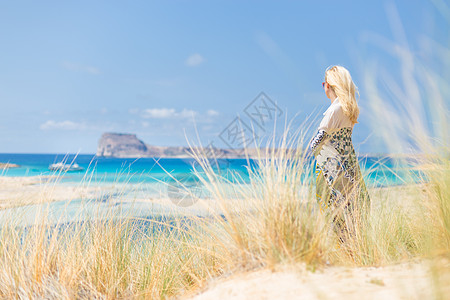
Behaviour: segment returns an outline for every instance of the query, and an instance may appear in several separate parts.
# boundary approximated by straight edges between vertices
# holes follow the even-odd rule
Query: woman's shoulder
[[[332,115],[337,112],[342,111],[342,107],[337,97],[336,100],[333,102],[332,103],[323,114],[324,116],[328,116]]]
[[[337,101],[331,105],[324,114],[324,116],[326,116],[329,118],[333,119],[338,118],[336,119],[341,119],[346,117],[343,110],[341,104]]]
[[[353,124],[348,117],[344,112],[342,107],[340,103],[337,102],[339,101],[335,101],[327,110],[324,114],[324,117],[319,127],[319,129],[323,129],[329,131],[333,129],[339,129],[343,127],[353,127]]]
[[[330,111],[335,112],[340,112],[342,111],[343,113],[343,109],[341,103],[339,101],[335,101],[330,107]]]

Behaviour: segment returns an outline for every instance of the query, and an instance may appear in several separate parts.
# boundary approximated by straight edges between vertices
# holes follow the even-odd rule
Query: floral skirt
[[[321,144],[315,152],[316,164],[315,170],[316,178],[316,197],[323,211],[332,218],[336,230],[340,232],[354,233],[357,227],[362,224],[366,217],[370,206],[370,199],[362,176],[357,158],[351,140],[352,128],[341,128],[330,133],[326,133],[326,136]]]

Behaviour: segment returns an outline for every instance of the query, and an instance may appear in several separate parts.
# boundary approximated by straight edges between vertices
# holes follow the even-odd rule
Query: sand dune
[[[408,263],[384,267],[349,268],[345,267],[326,267],[316,271],[307,270],[304,265],[286,266],[280,266],[275,270],[266,269],[232,275],[228,277],[211,281],[204,290],[196,295],[191,295],[180,298],[196,300],[217,299],[315,299],[434,299],[435,286],[429,265],[423,263]],[[450,295],[450,286],[447,285],[442,295]],[[450,264],[446,263],[449,268]]]

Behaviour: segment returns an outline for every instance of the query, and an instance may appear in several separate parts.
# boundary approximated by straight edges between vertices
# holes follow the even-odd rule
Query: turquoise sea
[[[188,175],[192,173],[193,168],[199,168],[198,164],[192,159],[168,158],[112,158],[96,157],[95,155],[77,154],[0,154],[0,162],[17,164],[21,167],[1,171],[1,176],[30,176],[59,174],[59,172],[53,172],[48,169],[50,164],[62,161],[69,163],[76,162],[85,170],[62,174],[61,182],[76,183],[89,179],[92,183],[111,183],[115,182],[140,183],[151,183],[169,180],[172,175],[179,176]],[[375,187],[390,186],[414,182],[417,174],[413,169],[415,165],[414,161],[401,160],[382,156],[359,156],[359,162],[368,186]],[[238,172],[245,179],[248,174],[247,167],[256,168],[257,163],[251,160],[241,159],[219,159],[215,165],[223,172]]]
[[[151,218],[174,215],[174,211],[183,213],[187,212],[202,215],[205,211],[197,211],[189,200],[185,202],[185,196],[173,187],[176,180],[182,181],[183,185],[192,186],[192,190],[204,197],[207,193],[192,174],[194,168],[199,169],[199,165],[192,159],[166,158],[107,158],[83,154],[79,155],[51,154],[0,154],[0,162],[17,164],[21,167],[2,170],[1,176],[23,177],[22,176],[56,175],[60,184],[71,186],[85,185],[105,187],[105,191],[112,186],[116,188],[89,199],[71,199],[42,204],[34,204],[23,207],[0,210],[0,225],[3,220],[20,215],[18,219],[23,224],[35,224],[37,219],[37,211],[47,210],[47,221],[51,223],[65,223],[100,218],[111,213],[116,216],[130,216],[142,218]],[[359,161],[366,183],[370,187],[382,187],[406,184],[416,182],[420,175],[414,169],[415,161],[402,160],[380,156],[360,156]],[[249,183],[249,168],[257,168],[257,163],[251,160],[241,159],[221,159],[213,164],[217,172],[231,180],[233,186],[233,175],[239,174],[240,183]],[[85,170],[63,173],[50,171],[48,165],[63,161],[70,163],[75,162]],[[153,199],[165,199],[166,203],[157,202]],[[306,174],[305,180],[311,179],[310,174]],[[314,164],[311,159],[307,164]]]

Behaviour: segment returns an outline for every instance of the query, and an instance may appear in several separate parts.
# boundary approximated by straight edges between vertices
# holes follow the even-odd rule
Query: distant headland
[[[21,167],[19,165],[11,163],[4,163],[0,162],[0,169],[4,169],[15,168]]]
[[[143,157],[179,158],[186,158],[191,157],[192,149],[188,147],[164,146],[159,146],[149,145],[138,139],[135,134],[121,133],[103,133],[99,141],[96,155],[100,157],[113,157],[120,158]],[[202,151],[207,157],[216,158],[242,158],[246,157],[245,153],[243,149],[235,149],[212,148]],[[256,149],[248,149],[246,151],[248,156],[254,156],[256,153]]]

